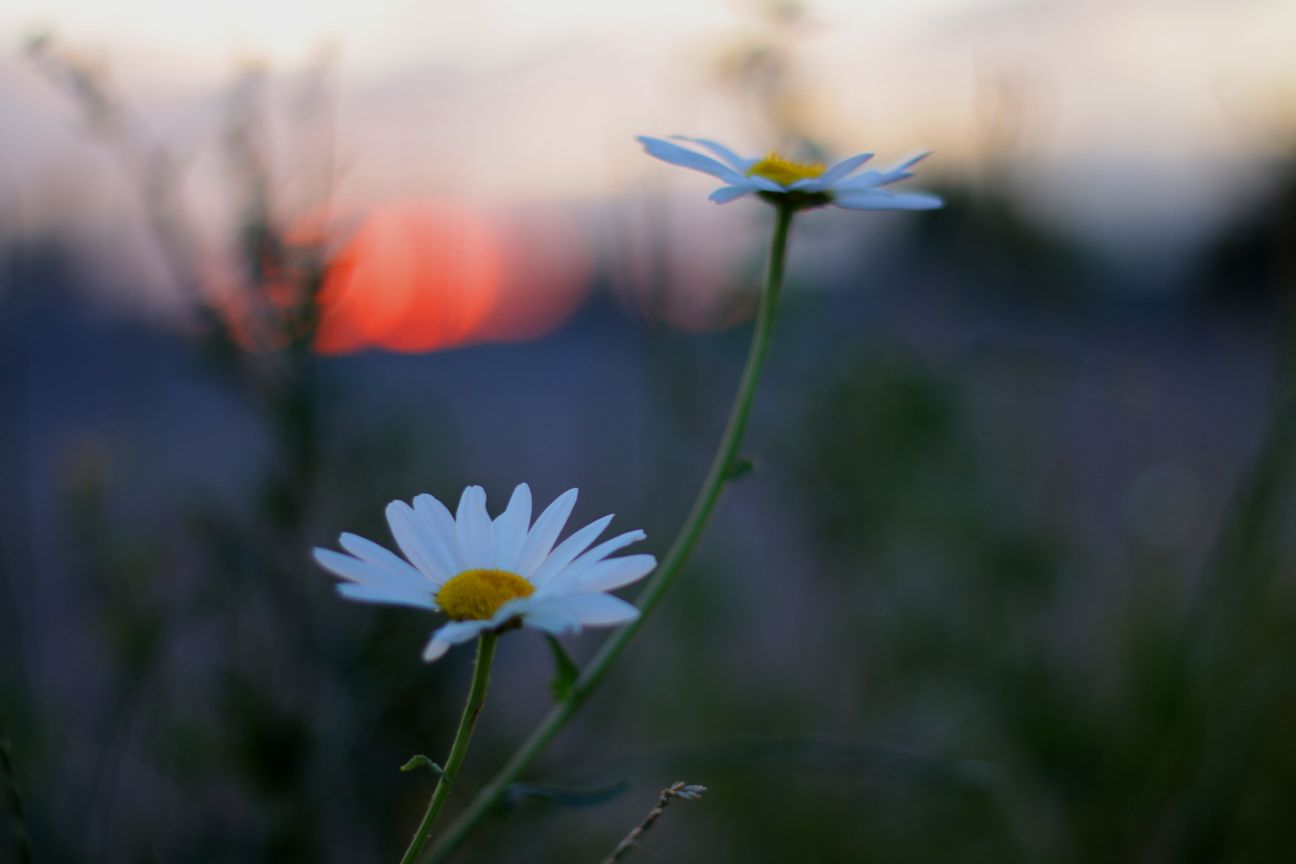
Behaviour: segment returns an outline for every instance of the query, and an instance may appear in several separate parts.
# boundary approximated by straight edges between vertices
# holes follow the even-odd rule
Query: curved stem
[[[401,864],[413,864],[419,857],[463,763],[477,718],[484,704],[497,637],[493,632],[482,633],[479,639],[473,678],[458,730],[455,736],[450,752],[429,803],[426,813],[401,860]]]
[[[485,786],[434,847],[431,862],[441,862],[457,848],[588,697],[677,578],[702,535],[730,473],[747,422],[768,348],[782,286],[787,243],[794,208],[779,207],[752,341],[745,366],[723,435],[699,494],[680,531],[637,600],[641,616],[609,637],[579,676],[566,699],[556,704],[490,782]]]

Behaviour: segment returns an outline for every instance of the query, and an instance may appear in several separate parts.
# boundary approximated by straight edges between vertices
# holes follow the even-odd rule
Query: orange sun
[[[419,353],[482,341],[509,341],[533,338],[551,330],[569,318],[584,297],[590,269],[578,232],[554,213],[515,213],[506,218],[493,218],[468,205],[425,201],[388,205],[374,211],[330,263],[318,301],[322,308],[315,350],[331,355],[373,348]]]
[[[319,298],[321,314],[315,348],[322,353],[343,353],[375,347],[406,352],[427,351],[463,343],[479,327],[497,301],[502,279],[504,252],[500,237],[487,221],[465,208],[444,203],[416,202],[388,206],[374,212],[331,262]]]

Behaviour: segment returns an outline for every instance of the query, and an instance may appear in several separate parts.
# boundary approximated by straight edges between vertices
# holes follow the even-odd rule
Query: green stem
[[[413,864],[419,857],[426,844],[432,828],[447,798],[465,757],[476,721],[484,704],[497,637],[493,632],[482,633],[479,639],[473,678],[458,730],[455,736],[450,752],[429,803],[426,813],[401,860],[401,864]]]
[[[722,438],[694,505],[675,539],[637,600],[641,615],[607,639],[573,685],[568,697],[556,704],[490,782],[480,792],[434,847],[431,862],[440,862],[450,855],[464,840],[589,696],[679,575],[703,533],[729,475],[742,438],[767,353],[782,286],[787,243],[794,208],[778,207],[776,224],[771,243],[766,276],[747,360]]]

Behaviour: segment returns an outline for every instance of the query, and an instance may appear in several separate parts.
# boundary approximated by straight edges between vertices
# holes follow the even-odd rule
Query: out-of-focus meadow
[[[774,147],[828,157],[874,148],[883,162],[931,146],[914,186],[945,195],[946,209],[917,215],[814,211],[795,224],[784,309],[745,447],[756,470],[731,487],[693,564],[608,682],[455,860],[594,861],[607,854],[673,779],[706,784],[703,800],[672,807],[636,854],[646,861],[1278,861],[1296,847],[1296,354],[1296,71],[1289,59],[1296,12],[1289,3],[932,1],[901,3],[218,4],[203,12],[142,2],[98,7],[70,2],[0,12],[0,616],[1,861],[202,862],[396,860],[429,795],[432,775],[396,770],[415,752],[441,757],[455,728],[472,658],[464,648],[429,666],[418,657],[434,619],[414,611],[343,603],[308,554],[346,529],[386,542],[385,503],[483,483],[497,511],[516,482],[531,482],[540,501],[579,485],[578,523],[612,510],[660,556],[700,484],[740,368],[772,213],[755,201],[710,205],[708,180],[642,157],[634,134],[706,134],[754,154]],[[457,810],[548,707],[552,659],[541,637],[525,630],[502,641],[489,700],[449,812]],[[566,641],[579,661],[605,636],[595,630]]]

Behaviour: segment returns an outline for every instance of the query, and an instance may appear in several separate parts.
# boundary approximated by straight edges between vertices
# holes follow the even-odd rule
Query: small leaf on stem
[[[421,767],[426,767],[435,775],[439,778],[444,777],[444,771],[441,766],[422,754],[417,754],[410,758],[400,769],[401,772],[409,772],[417,769]]]
[[[740,479],[754,472],[756,465],[755,461],[749,457],[738,457],[731,462],[725,475],[725,480],[731,482]]]
[[[559,641],[554,636],[546,636],[547,640],[553,653],[555,668],[555,674],[550,686],[556,700],[563,701],[570,696],[572,687],[578,676],[579,669],[566,652]]]

